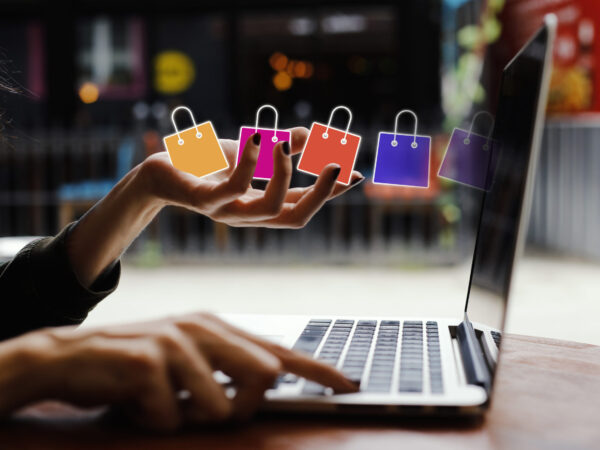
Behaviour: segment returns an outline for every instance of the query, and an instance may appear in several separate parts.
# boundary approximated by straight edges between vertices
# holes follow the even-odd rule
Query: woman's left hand
[[[355,186],[365,178],[358,172],[353,172],[349,186],[336,182],[340,169],[337,164],[328,164],[312,186],[298,188],[289,188],[292,172],[291,156],[301,152],[308,136],[307,128],[293,128],[291,132],[291,142],[287,145],[281,142],[274,147],[274,175],[263,190],[253,188],[251,184],[259,153],[259,144],[251,137],[246,144],[240,162],[236,165],[238,142],[231,140],[220,140],[230,167],[218,173],[200,178],[174,168],[166,151],[154,154],[132,170],[100,201],[81,218],[70,234],[68,240],[68,251],[71,264],[80,282],[89,287],[111,263],[115,261],[164,206],[169,205],[181,206],[231,226],[283,228],[302,228],[327,201],[343,193]]]

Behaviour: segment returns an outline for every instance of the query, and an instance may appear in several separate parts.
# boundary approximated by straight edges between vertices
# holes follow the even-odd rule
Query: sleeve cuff
[[[76,222],[67,226],[56,236],[52,238],[43,238],[31,244],[29,255],[29,261],[32,275],[31,284],[37,297],[41,299],[43,304],[47,305],[51,315],[61,317],[72,323],[80,323],[86,318],[88,313],[102,300],[117,288],[121,270],[120,261],[117,261],[110,267],[89,287],[83,286],[77,278],[69,260],[66,248],[66,240],[71,230],[75,226]]]

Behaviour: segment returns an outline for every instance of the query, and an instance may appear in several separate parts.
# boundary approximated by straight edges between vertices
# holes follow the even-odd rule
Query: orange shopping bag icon
[[[179,106],[172,111],[171,118],[175,131],[172,135],[166,136],[163,140],[173,165],[178,169],[199,177],[215,173],[228,168],[229,166],[214,129],[210,121],[197,125],[190,109],[184,106]],[[192,120],[193,126],[182,131],[178,130],[175,120],[175,113],[180,110],[184,110],[188,112]]]
[[[337,106],[332,111],[327,125],[315,122],[312,125],[309,136],[297,167],[297,170],[318,176],[326,165],[333,163],[339,164],[341,168],[337,181],[347,185],[349,184],[357,156],[361,137],[348,132],[352,119],[352,113],[346,106]],[[349,115],[348,123],[345,131],[331,127],[332,118],[337,109],[344,109]]]

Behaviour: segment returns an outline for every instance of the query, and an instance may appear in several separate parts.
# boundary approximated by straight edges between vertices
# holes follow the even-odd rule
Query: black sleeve
[[[73,325],[80,324],[96,304],[116,289],[120,276],[120,265],[119,261],[105,271],[90,288],[82,286],[72,269],[66,250],[66,239],[74,224],[71,224],[55,237],[42,238],[27,245],[10,261],[0,265],[0,340],[7,339],[35,329],[52,326]]]

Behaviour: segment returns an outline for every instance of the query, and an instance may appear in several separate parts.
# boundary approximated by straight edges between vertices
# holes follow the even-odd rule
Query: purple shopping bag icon
[[[403,110],[396,115],[394,132],[380,132],[374,168],[373,183],[403,186],[420,187],[427,188],[429,184],[431,141],[430,136],[417,136],[417,117],[411,110]],[[409,135],[397,133],[397,123],[399,116],[404,113],[409,113],[414,117],[415,121],[414,133]]]
[[[263,105],[257,110],[255,127],[240,127],[239,146],[237,160],[237,164],[241,160],[242,154],[247,141],[253,134],[258,133],[261,135],[260,149],[257,163],[254,175],[254,179],[259,179],[268,180],[272,178],[273,174],[273,150],[276,144],[281,141],[290,141],[291,137],[291,131],[277,130],[278,116],[277,110],[272,105]],[[273,129],[263,128],[258,128],[258,124],[260,112],[265,108],[269,108],[273,110],[275,114],[275,124]]]
[[[491,134],[493,129],[493,117],[486,112],[481,111],[474,116],[469,131],[457,128],[454,129],[438,174],[441,177],[449,179],[465,185],[488,191],[492,183],[497,157],[497,142],[491,139]],[[474,121],[481,113],[488,115],[492,121],[492,126],[488,136],[483,136],[472,132]]]

